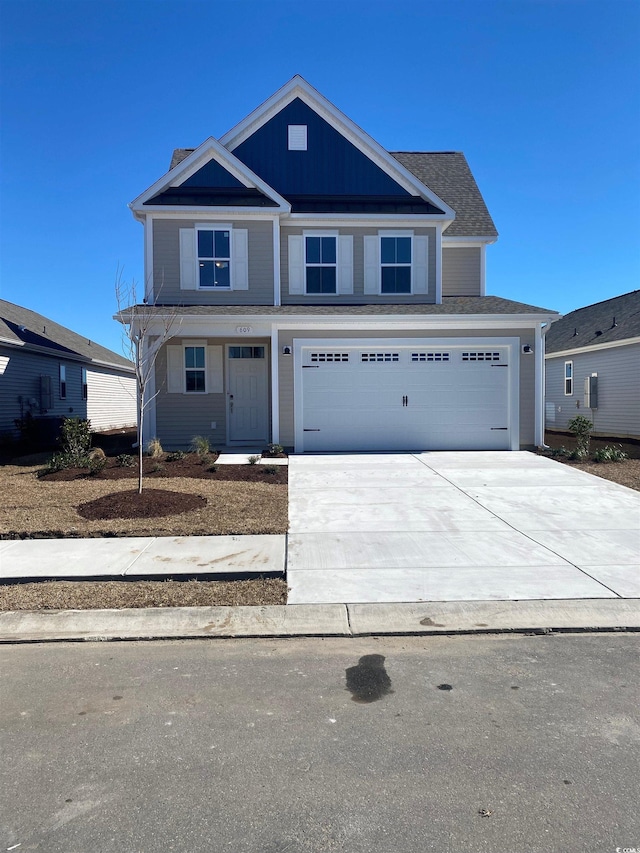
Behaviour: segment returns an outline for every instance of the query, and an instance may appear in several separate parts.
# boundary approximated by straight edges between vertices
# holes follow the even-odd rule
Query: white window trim
[[[339,248],[338,244],[339,230],[303,230],[304,277],[304,295],[317,296],[338,296],[338,277],[339,269],[338,258]],[[323,263],[315,264],[307,262],[306,251],[306,237],[331,237],[335,239],[335,254],[336,260],[334,264],[325,264]],[[307,289],[307,267],[333,267],[335,270],[335,290],[331,293],[310,293]]]
[[[415,234],[414,230],[391,229],[387,230],[378,230],[379,246],[379,255],[380,261],[379,265],[378,286],[379,295],[384,296],[408,296],[414,294],[413,285],[414,247],[414,240]],[[383,237],[409,237],[411,240],[411,263],[382,264],[382,243],[381,241]],[[408,267],[410,272],[410,288],[408,292],[404,293],[385,293],[382,289],[382,268],[391,266],[396,267]]]
[[[208,393],[207,362],[207,344],[206,340],[189,340],[182,343],[182,371],[183,393],[189,395],[199,395]],[[186,348],[197,348],[195,347],[204,349],[204,368],[186,368]],[[198,370],[204,373],[204,389],[201,391],[188,391],[186,376],[187,370]]]
[[[195,266],[196,264],[195,276],[196,290],[213,293],[233,291],[233,272],[232,268],[233,248],[233,225],[226,223],[209,222],[211,223],[196,223],[194,227],[195,249]],[[226,231],[229,230],[229,286],[225,287],[209,287],[200,285],[200,279],[199,264],[200,258],[198,252],[198,231]],[[214,251],[215,249],[215,237],[214,239]]]
[[[564,362],[564,396],[573,396],[574,379],[573,360],[569,360]],[[569,364],[571,367],[571,375],[569,378],[567,375],[567,367]],[[571,382],[571,390],[567,393],[567,381]]]

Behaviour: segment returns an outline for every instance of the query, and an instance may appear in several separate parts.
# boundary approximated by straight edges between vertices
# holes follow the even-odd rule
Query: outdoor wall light
[[[292,350],[290,346],[289,346],[284,345],[282,349],[282,354],[285,355],[289,356],[292,354]]]
[[[529,345],[528,344],[522,346],[522,350],[523,354],[530,354],[533,352],[533,348]]]

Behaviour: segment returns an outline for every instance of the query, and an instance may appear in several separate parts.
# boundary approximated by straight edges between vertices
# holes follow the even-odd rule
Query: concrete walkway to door
[[[290,604],[315,603],[396,602],[640,597],[640,493],[528,452],[423,452],[412,454],[368,454],[296,456],[290,458],[290,528],[287,565]]]

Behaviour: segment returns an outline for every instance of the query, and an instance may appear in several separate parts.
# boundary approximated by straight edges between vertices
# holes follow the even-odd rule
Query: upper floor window
[[[427,294],[429,289],[429,238],[427,234],[416,234],[411,230],[398,230],[384,229],[374,236],[365,235],[363,239],[364,245],[364,294],[390,296],[398,295],[402,296]]]
[[[81,375],[82,399],[86,401],[88,398],[88,387],[87,372],[86,368],[82,368]]]
[[[406,294],[411,293],[412,236],[381,236],[380,240],[381,272],[381,294]]]
[[[337,265],[336,236],[305,236],[306,294],[336,294]]]
[[[61,400],[65,400],[67,392],[66,381],[66,366],[61,364],[59,367],[59,392]]]
[[[197,257],[199,279],[198,284],[200,288],[224,288],[229,289],[231,285],[230,271],[231,259],[231,237],[229,229],[208,229],[198,228],[197,233]]]
[[[248,229],[234,227],[230,224],[206,223],[197,223],[193,228],[179,228],[180,275],[180,290],[200,290],[219,293],[227,291],[248,290],[249,283]]]
[[[569,396],[573,394],[573,361],[566,361],[564,364],[564,395]]]

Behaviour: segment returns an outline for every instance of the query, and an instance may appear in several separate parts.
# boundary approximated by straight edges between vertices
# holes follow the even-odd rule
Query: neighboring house
[[[263,445],[270,440],[300,452],[441,449],[516,449],[543,444],[544,330],[557,313],[485,294],[485,250],[498,234],[462,153],[388,152],[298,75],[220,139],[209,138],[196,149],[176,149],[168,172],[130,204],[134,217],[144,225],[146,312],[161,318],[177,313],[173,336],[159,353],[144,439],[157,435],[165,447],[185,447],[196,433],[208,437],[212,445]]]
[[[546,337],[546,425],[549,430],[566,430],[570,419],[580,413],[593,421],[593,435],[624,438],[632,437],[640,439],[640,289],[572,312],[553,324]]]
[[[0,434],[14,438],[20,434],[18,423],[34,418],[37,433],[45,440],[53,438],[62,417],[88,418],[94,431],[136,425],[136,386],[132,362],[31,310],[0,300]]]

